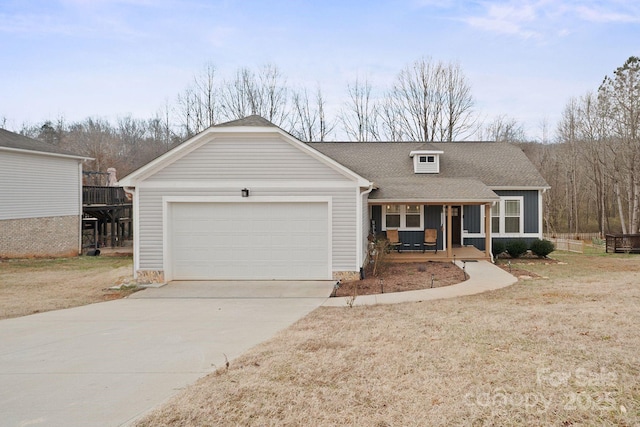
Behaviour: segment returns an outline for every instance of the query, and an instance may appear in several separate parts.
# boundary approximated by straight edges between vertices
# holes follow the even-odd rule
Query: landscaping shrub
[[[494,257],[496,257],[501,254],[505,251],[505,244],[501,241],[493,241],[492,244],[492,253]]]
[[[526,242],[522,240],[514,240],[507,243],[506,248],[506,252],[513,258],[518,258],[527,252],[528,246]]]
[[[541,258],[545,258],[549,254],[555,250],[555,246],[551,241],[544,239],[537,239],[531,243],[530,248],[532,252],[536,255]]]

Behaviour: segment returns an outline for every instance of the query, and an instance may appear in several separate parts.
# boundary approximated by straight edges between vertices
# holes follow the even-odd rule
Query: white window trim
[[[420,231],[424,230],[424,205],[417,204],[413,203],[408,203],[406,204],[398,205],[400,208],[400,227],[398,227],[398,230],[403,231]],[[406,227],[406,205],[418,205],[420,209],[420,227]],[[382,232],[387,230],[386,222],[387,210],[387,205],[382,205]]]
[[[499,201],[500,207],[500,211],[499,222],[500,232],[496,232],[495,230],[490,230],[492,231],[491,235],[495,237],[522,237],[526,235],[524,231],[524,196],[501,196]],[[505,220],[506,216],[505,203],[507,201],[519,201],[520,205],[519,226],[519,233],[510,233],[502,232],[502,230],[505,230]]]

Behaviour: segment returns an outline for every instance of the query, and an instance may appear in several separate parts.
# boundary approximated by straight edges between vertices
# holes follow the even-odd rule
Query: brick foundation
[[[0,258],[54,257],[77,256],[79,252],[79,226],[80,216],[64,216],[62,217],[49,217],[0,220]]]

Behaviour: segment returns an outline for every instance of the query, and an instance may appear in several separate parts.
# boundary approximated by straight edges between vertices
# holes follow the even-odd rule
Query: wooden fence
[[[554,245],[556,250],[566,251],[580,253],[584,253],[585,240],[581,240],[562,238],[556,238],[548,236],[545,236],[545,239],[551,241]]]
[[[545,232],[544,239],[550,240],[553,238],[558,239],[581,240],[586,242],[591,243],[593,239],[605,239],[598,231],[593,233],[556,233],[546,234]]]

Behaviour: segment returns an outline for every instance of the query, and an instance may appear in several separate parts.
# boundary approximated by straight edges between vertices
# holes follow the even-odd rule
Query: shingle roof
[[[276,125],[264,118],[258,115],[252,115],[239,119],[214,125],[214,127],[220,127],[243,126],[255,126],[260,127],[264,126],[277,127]]]
[[[52,154],[82,158],[86,158],[86,157],[61,149],[54,145],[43,142],[15,133],[8,131],[4,129],[0,129],[0,146],[5,148],[23,150]]]
[[[393,143],[389,142],[355,143],[337,143],[310,143],[312,147],[364,177],[374,182],[378,189],[371,193],[370,199],[393,200],[403,199],[410,200],[416,199],[440,201],[457,200],[478,202],[496,200],[497,196],[490,188],[540,188],[549,186],[521,149],[513,145],[505,143],[471,142],[441,143]],[[415,174],[409,153],[415,150],[440,150],[440,174]]]

